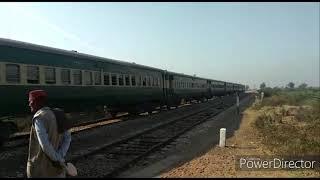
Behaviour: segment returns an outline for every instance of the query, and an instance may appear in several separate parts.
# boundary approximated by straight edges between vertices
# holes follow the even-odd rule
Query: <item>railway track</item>
[[[166,123],[137,134],[128,138],[123,139],[90,152],[77,158],[73,158],[72,161],[78,169],[80,177],[113,177],[133,164],[149,154],[172,142],[176,138],[197,125],[215,116],[229,107],[234,104],[234,99],[228,96],[226,102],[222,105],[220,101],[203,110],[190,114],[186,117],[181,117]]]
[[[107,118],[102,118],[87,122],[80,123],[75,125],[75,126],[70,129],[72,135],[98,127],[113,124],[120,123],[125,121],[134,119],[140,116],[141,115],[133,115],[126,113],[120,113],[122,114],[118,114],[116,118],[111,118],[113,119]],[[22,147],[28,145],[29,135],[30,137],[29,132],[25,132],[27,133],[23,133],[16,135],[11,135],[8,140],[3,143],[0,148],[1,149],[6,149]],[[182,105],[178,108],[182,108],[187,105]],[[152,112],[156,112],[159,113],[159,110],[156,109],[156,110]],[[155,114],[151,114],[151,116],[153,115]],[[188,104],[191,105],[193,104]],[[165,110],[166,111],[169,109]]]
[[[130,118],[132,118],[132,116],[129,117],[126,113],[125,115],[121,115],[116,118],[111,119],[107,118],[103,118],[89,122],[85,122],[80,124],[78,124],[70,129],[72,135],[75,134],[88,130],[89,130],[96,127],[103,126],[108,124],[112,124],[122,122],[127,120]],[[12,148],[16,148],[20,147],[25,146],[28,144],[30,134],[28,133],[23,133],[23,134],[15,136],[11,136],[8,141],[5,141],[1,148],[4,149]],[[123,119],[118,119],[121,118]]]
[[[109,119],[111,118],[102,118],[87,122],[80,123],[75,125],[75,126],[70,129],[72,135],[98,127],[113,124],[120,123],[125,121],[134,119],[140,116],[141,115],[131,115],[127,113],[122,113],[115,118]],[[8,138],[10,139],[6,141],[1,145],[0,149],[6,149],[22,147],[27,145],[29,140],[29,132],[25,132],[27,133],[22,133],[17,135],[13,135]],[[152,112],[156,112],[159,113],[159,109]],[[186,105],[182,105],[178,107],[182,107]],[[153,115],[155,114],[151,114],[151,116]]]
[[[107,126],[103,125],[98,127],[94,127],[83,130],[78,133],[73,134],[72,139],[72,143],[70,147],[70,150],[67,156],[67,161],[71,161],[72,163],[76,163],[77,168],[80,168],[78,172],[84,172],[81,167],[86,164],[84,158],[89,158],[95,156],[96,153],[102,153],[106,148],[110,148],[116,144],[123,143],[128,139],[133,138],[148,132],[154,131],[156,127],[167,126],[171,123],[173,123],[179,119],[186,119],[193,114],[201,113],[205,109],[212,108],[220,110],[216,105],[220,103],[219,99],[203,103],[182,107],[177,110],[169,111],[161,113],[157,113],[134,120],[122,121],[124,123],[112,123]],[[28,151],[27,146],[18,146],[16,147],[9,147],[5,149],[2,148],[0,154],[0,177],[25,177],[25,167]],[[228,98],[235,103],[234,97],[224,97]],[[91,165],[88,167],[84,167],[84,169],[96,169],[94,168],[90,168]],[[92,176],[89,174],[81,174],[81,176]],[[93,160],[91,163],[101,162]],[[96,176],[101,177],[105,176],[104,174]],[[121,162],[121,159],[117,159]],[[95,177],[95,174],[91,175]]]

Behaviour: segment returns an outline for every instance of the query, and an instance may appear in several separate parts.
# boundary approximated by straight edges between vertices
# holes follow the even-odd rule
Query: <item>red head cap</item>
[[[46,98],[47,97],[47,93],[43,90],[32,90],[34,91],[30,91],[29,94],[29,99],[35,100],[36,99],[40,97],[45,97]]]

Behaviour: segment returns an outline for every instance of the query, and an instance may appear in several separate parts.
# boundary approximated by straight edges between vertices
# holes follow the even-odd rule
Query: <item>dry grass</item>
[[[274,95],[265,99],[262,103],[258,103],[253,107],[259,110],[260,115],[258,117],[254,125],[260,132],[265,144],[274,152],[279,154],[294,155],[320,155],[320,135],[319,131],[320,127],[320,105],[319,100],[310,99],[302,92],[299,93],[295,92],[294,94],[290,93],[281,95]]]

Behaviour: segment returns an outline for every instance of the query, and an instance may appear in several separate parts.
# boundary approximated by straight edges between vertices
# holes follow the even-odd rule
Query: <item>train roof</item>
[[[73,50],[67,50],[40,45],[35,44],[26,42],[9,39],[4,38],[0,38],[0,45],[8,46],[27,49],[45,52],[58,54],[63,55],[76,57],[86,59],[90,59],[94,61],[104,62],[109,63],[128,66],[139,68],[152,70],[159,71],[165,71],[162,69],[156,68],[139,64],[137,64],[133,62],[126,62],[124,61],[107,58],[87,54],[78,52]],[[225,81],[209,79],[180,73],[169,71],[166,70],[166,72],[173,74],[182,76],[187,77],[205,80],[208,80],[221,82],[225,82]],[[232,82],[228,82],[226,83],[230,83]],[[236,83],[231,83],[234,84]]]
[[[208,80],[218,82],[223,82],[223,83],[226,81],[212,79],[206,78],[195,76],[190,75],[186,74],[180,73],[169,71],[167,71],[167,72],[172,74],[186,77],[199,79],[204,80]]]
[[[40,45],[10,39],[0,38],[0,45],[2,45],[20,48],[28,49],[38,51],[53,53],[63,55],[70,56],[87,59],[90,59],[94,61],[104,62],[121,65],[130,66],[146,69],[160,71],[164,71],[161,69],[134,63],[133,61],[132,63],[118,60],[101,57],[87,54],[78,52],[73,50],[68,51],[63,49],[56,48]]]
[[[194,78],[204,80],[208,80],[208,79],[196,76],[188,75],[189,74],[180,73],[169,71],[166,72],[168,73],[181,76],[190,78]]]

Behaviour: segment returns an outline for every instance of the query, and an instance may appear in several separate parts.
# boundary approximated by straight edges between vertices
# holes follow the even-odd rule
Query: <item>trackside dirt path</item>
[[[258,133],[254,126],[255,119],[258,115],[258,112],[250,108],[244,111],[240,127],[235,133],[235,135],[227,139],[226,143],[227,147],[223,148],[216,146],[203,155],[183,164],[182,165],[160,175],[159,177],[229,177],[320,177],[320,173],[312,170],[300,171],[286,171],[282,170],[276,171],[242,171],[236,170],[235,162],[236,160],[236,156],[253,155],[260,155],[258,156],[267,155],[273,155],[262,143]]]

